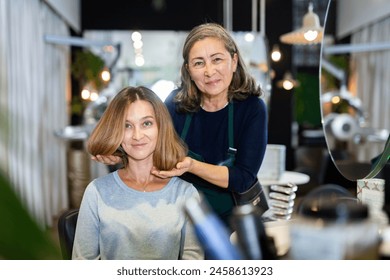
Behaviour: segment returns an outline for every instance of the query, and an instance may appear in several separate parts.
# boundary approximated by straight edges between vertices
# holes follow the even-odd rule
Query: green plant
[[[19,260],[40,260],[61,259],[61,255],[59,249],[50,238],[50,236],[41,229],[31,217],[14,192],[10,182],[0,171],[0,223],[1,227],[0,234],[0,259]]]
[[[295,110],[294,110],[296,122],[300,125],[313,127],[317,127],[321,125],[321,111],[319,99],[320,98],[319,91],[319,86],[318,75],[307,73],[300,72],[297,74],[297,78],[300,82],[300,87],[295,88]]]
[[[87,83],[91,85],[99,92],[105,85],[101,78],[100,79],[100,74],[103,69],[105,65],[103,59],[88,50],[79,50],[75,52],[74,61],[71,68],[72,74],[73,77],[78,80],[81,85]]]

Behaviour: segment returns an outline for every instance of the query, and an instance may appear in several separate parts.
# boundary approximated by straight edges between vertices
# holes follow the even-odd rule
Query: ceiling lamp
[[[277,86],[280,88],[282,88],[288,91],[293,89],[295,87],[299,86],[299,82],[295,80],[292,76],[291,72],[288,71],[284,74],[283,78],[284,79],[277,82]]]
[[[284,34],[280,36],[280,41],[287,44],[299,45],[303,45],[316,44],[321,43],[323,35],[323,29],[320,25],[319,18],[317,14],[313,12],[313,5],[310,1],[308,9],[308,13],[305,14],[303,18],[303,24],[301,28],[289,33]]]

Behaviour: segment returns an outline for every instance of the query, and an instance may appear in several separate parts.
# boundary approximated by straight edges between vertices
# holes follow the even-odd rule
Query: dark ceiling
[[[206,22],[216,22],[222,24],[224,20],[223,5],[224,0],[113,0],[109,1],[91,0],[81,0],[82,22],[82,30],[167,30],[187,31],[199,24]],[[266,35],[270,41],[277,41],[279,36],[291,30],[292,6],[292,0],[268,0],[266,3]],[[233,16],[232,21],[233,31],[251,31],[252,27],[252,0],[233,1]],[[258,16],[260,19],[260,12]]]
[[[82,30],[163,30],[188,31],[197,25],[206,22],[215,22],[223,25],[224,21],[224,0],[109,0],[81,0],[81,14]],[[293,3],[299,1],[307,6],[310,0],[265,0],[266,9],[265,14],[265,34],[270,47],[281,42],[279,40],[280,35],[291,31],[292,27]],[[252,31],[252,0],[232,0],[233,5],[232,20],[232,27],[233,31]],[[286,69],[291,69],[291,46],[283,44],[280,47],[285,59],[272,66],[278,79],[282,77]],[[260,0],[258,0],[258,31],[260,31]]]

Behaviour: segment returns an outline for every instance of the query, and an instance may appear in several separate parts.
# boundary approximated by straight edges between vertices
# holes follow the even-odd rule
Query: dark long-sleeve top
[[[267,110],[263,99],[255,96],[249,96],[246,100],[241,101],[234,100],[234,146],[237,150],[234,166],[229,167],[229,181],[228,190],[238,192],[242,192],[248,189],[255,180],[259,169],[263,160],[268,139],[267,120]],[[228,140],[228,105],[226,107],[216,112],[208,112],[202,109],[193,114],[192,120],[185,141],[191,151],[202,156],[205,162],[212,164],[218,164],[226,159],[226,155],[229,147]],[[177,92],[177,90],[171,93],[165,101],[165,103],[172,117],[176,131],[181,135],[187,114],[177,112],[173,99]]]

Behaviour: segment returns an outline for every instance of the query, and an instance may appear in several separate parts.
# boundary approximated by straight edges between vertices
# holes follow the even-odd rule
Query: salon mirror
[[[329,0],[325,21],[320,63],[320,96],[322,121],[328,149],[332,159],[340,173],[349,180],[354,181],[358,179],[375,177],[389,159],[390,103],[390,88],[389,84],[390,72],[390,2],[386,0],[371,1],[359,0]]]

